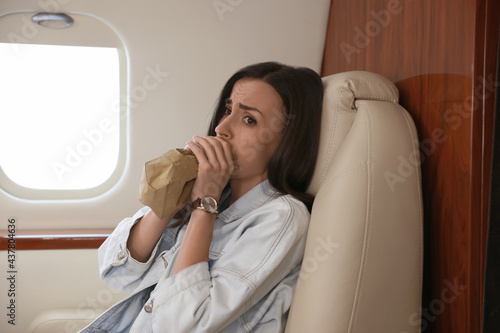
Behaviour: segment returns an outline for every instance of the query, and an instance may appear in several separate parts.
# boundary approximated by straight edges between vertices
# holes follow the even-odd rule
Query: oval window
[[[98,20],[82,15],[73,15],[76,24],[65,29],[52,29],[37,25],[29,20],[31,14],[21,13],[3,17],[0,21],[0,26],[10,23],[11,31],[0,43],[0,90],[2,94],[0,101],[0,183],[3,189],[16,196],[31,199],[71,199],[95,196],[104,192],[114,185],[123,171],[125,160],[125,120],[126,113],[120,101],[125,100],[124,95],[126,59],[123,46],[111,29]],[[87,33],[96,33],[96,29],[107,30],[94,42]],[[92,30],[85,33],[86,27]]]

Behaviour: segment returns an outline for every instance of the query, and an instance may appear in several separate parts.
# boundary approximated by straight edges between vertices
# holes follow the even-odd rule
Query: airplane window
[[[107,47],[74,46],[0,43],[0,92],[0,174],[21,187],[39,190],[83,190],[97,187],[107,181],[115,170],[119,159],[120,145],[120,59],[118,49]]]

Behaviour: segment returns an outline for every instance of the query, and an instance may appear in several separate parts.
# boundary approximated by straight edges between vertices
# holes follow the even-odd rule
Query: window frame
[[[0,189],[7,195],[23,200],[76,200],[93,198],[104,194],[118,184],[125,171],[127,162],[128,132],[128,89],[127,85],[128,79],[128,60],[127,51],[123,42],[120,37],[112,27],[95,17],[80,13],[76,14],[68,13],[71,17],[75,17],[75,22],[81,24],[64,29],[53,29],[41,27],[36,28],[38,33],[33,36],[22,35],[29,23],[28,19],[38,12],[12,12],[6,15],[0,16],[0,22],[4,19],[10,19],[14,24],[18,24],[17,30],[14,26],[11,31],[0,39],[1,43],[17,43],[22,42],[28,44],[103,47],[115,48],[118,52],[119,66],[119,88],[120,96],[119,100],[118,141],[118,154],[115,168],[109,177],[99,185],[84,189],[38,189],[26,187],[15,182],[5,173],[0,164]],[[85,37],[90,34],[100,33],[96,40]],[[71,39],[71,29],[76,32],[75,40]],[[88,27],[89,31],[85,31]]]

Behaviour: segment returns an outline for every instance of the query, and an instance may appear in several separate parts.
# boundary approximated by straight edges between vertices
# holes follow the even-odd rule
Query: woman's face
[[[231,179],[247,180],[256,184],[267,178],[267,163],[280,142],[284,125],[284,109],[282,100],[272,86],[259,79],[244,78],[235,82],[230,98],[226,100],[226,110],[216,129],[216,133],[230,142],[234,150],[238,167]]]

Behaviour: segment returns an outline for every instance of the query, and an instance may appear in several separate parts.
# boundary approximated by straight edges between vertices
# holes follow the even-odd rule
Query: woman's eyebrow
[[[258,108],[249,106],[241,103],[238,103],[239,107],[245,110],[250,111],[254,111],[259,112],[262,116],[262,113]]]
[[[238,106],[242,109],[248,111],[255,111],[261,113],[263,115],[261,111],[258,108],[250,106],[240,103],[238,103]],[[226,105],[232,105],[232,99],[228,98],[225,101]]]

